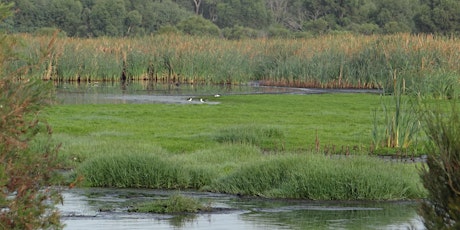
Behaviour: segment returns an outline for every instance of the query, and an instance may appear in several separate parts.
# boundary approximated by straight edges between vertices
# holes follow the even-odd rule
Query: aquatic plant
[[[34,73],[38,77],[46,75],[46,71],[54,70],[50,77],[61,80],[102,81],[120,80],[124,68],[131,79],[138,80],[149,79],[153,81],[214,84],[227,83],[235,84],[258,80],[267,85],[332,88],[386,88],[391,91],[393,71],[405,77],[408,87],[433,71],[441,69],[448,73],[458,73],[460,64],[459,54],[455,52],[460,46],[458,40],[428,35],[413,35],[405,34],[366,36],[345,34],[339,35],[327,35],[313,38],[291,39],[266,39],[262,38],[234,40],[173,34],[161,34],[137,38],[105,38],[89,39],[59,38],[62,45],[53,61]],[[25,35],[32,47],[43,42],[44,37],[33,37]],[[25,49],[20,51],[24,56],[34,56],[29,51],[34,49]]]
[[[397,78],[395,72],[394,79],[394,84],[392,92],[390,96],[386,96],[384,92],[381,97],[381,106],[384,119],[382,127],[380,124],[380,113],[374,112],[374,127],[372,133],[375,150],[381,147],[386,148],[392,148],[405,150],[416,145],[417,138],[420,136],[420,123],[417,115],[418,111],[417,103],[415,103],[415,99],[406,93],[405,84],[404,85],[405,80]]]
[[[209,205],[204,205],[198,200],[194,198],[185,196],[180,194],[175,194],[165,199],[158,199],[153,201],[136,204],[134,208],[129,209],[130,212],[159,213],[164,214],[191,213],[196,213],[202,211],[209,211],[212,209]]]

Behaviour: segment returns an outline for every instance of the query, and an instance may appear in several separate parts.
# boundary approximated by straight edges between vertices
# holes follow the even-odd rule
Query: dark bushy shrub
[[[421,175],[424,186],[429,192],[428,199],[422,203],[419,213],[423,218],[426,229],[460,229],[460,115],[455,102],[453,102],[451,110],[446,112],[441,109],[429,110],[424,112],[422,116],[425,123],[426,133],[430,141],[429,149],[431,153],[428,157],[426,166],[421,171]]]

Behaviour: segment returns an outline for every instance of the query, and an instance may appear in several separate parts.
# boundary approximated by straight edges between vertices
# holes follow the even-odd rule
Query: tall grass
[[[265,84],[307,87],[340,88],[348,87],[359,88],[377,88],[385,87],[391,89],[392,75],[395,71],[410,84],[421,81],[434,72],[442,70],[446,73],[458,76],[460,68],[460,53],[454,52],[460,48],[460,42],[454,38],[449,39],[430,35],[411,35],[405,34],[369,36],[353,35],[330,35],[314,38],[292,39],[262,39],[226,40],[215,38],[182,36],[169,34],[137,38],[109,38],[87,39],[60,38],[60,46],[51,67],[55,69],[52,79],[67,80],[120,80],[124,67],[129,78],[135,80],[151,79],[156,81],[192,83],[242,83],[254,80],[262,80]],[[30,50],[34,50],[34,45],[43,41],[44,37],[32,37],[25,35],[32,45],[29,50],[20,50],[25,55],[31,55]]]

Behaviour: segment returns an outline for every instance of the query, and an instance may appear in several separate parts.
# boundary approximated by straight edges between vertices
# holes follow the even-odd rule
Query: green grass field
[[[61,156],[66,166],[76,168],[77,173],[85,178],[84,185],[93,186],[162,188],[171,189],[201,189],[211,191],[278,197],[312,199],[338,199],[342,200],[359,199],[402,199],[423,197],[424,193],[420,186],[416,164],[405,164],[385,163],[381,160],[366,156],[344,157],[340,159],[324,155],[324,148],[335,148],[337,152],[348,148],[353,155],[367,155],[372,136],[373,111],[380,106],[380,96],[368,94],[319,94],[315,95],[234,95],[208,99],[221,104],[114,104],[80,105],[56,105],[46,110],[46,116],[54,131],[53,135],[56,141],[62,143]]]
[[[371,141],[371,132],[373,125],[373,110],[380,106],[380,96],[365,94],[322,94],[320,95],[260,95],[226,96],[210,100],[222,102],[216,105],[204,104],[125,104],[81,105],[58,105],[48,110],[48,119],[54,130],[55,137],[67,145],[91,148],[95,144],[99,148],[106,144],[116,143],[125,146],[129,149],[136,149],[150,146],[161,147],[173,153],[188,153],[205,148],[219,146],[218,138],[232,130],[244,133],[250,133],[258,129],[271,129],[276,131],[281,135],[276,138],[267,137],[263,144],[269,149],[296,151],[310,150],[315,146],[316,134],[322,146],[326,145],[347,146],[368,146]]]

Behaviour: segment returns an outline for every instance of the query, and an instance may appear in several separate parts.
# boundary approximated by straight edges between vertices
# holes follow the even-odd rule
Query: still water
[[[423,225],[416,213],[416,202],[335,202],[329,201],[325,202],[294,200],[273,200],[258,198],[247,198],[230,195],[201,192],[133,189],[119,189],[90,188],[86,189],[75,189],[64,191],[64,204],[59,207],[62,213],[66,229],[200,229],[341,229],[423,229]],[[146,214],[133,213],[126,211],[136,203],[158,199],[162,199],[177,193],[198,199],[203,203],[211,205],[215,210],[207,213],[180,215]]]
[[[379,229],[383,230],[404,229],[424,229],[423,224],[416,211],[418,205],[415,201],[387,202],[347,202],[288,200],[271,200],[259,198],[251,198],[222,194],[186,191],[169,191],[134,189],[121,189],[90,188],[86,189],[73,189],[63,191],[64,203],[59,206],[67,230],[80,229],[202,229],[246,229],[250,230],[267,229]],[[65,83],[56,85],[57,97],[60,103],[69,104],[132,103],[176,103],[180,104],[195,103],[200,103],[200,97],[205,99],[220,95],[269,93],[278,94],[345,93],[351,92],[366,93],[376,93],[376,91],[332,90],[305,89],[274,87],[263,87],[255,83],[238,86],[221,85],[217,86],[209,86],[139,83],[122,84],[118,83],[102,83],[94,82],[87,84],[75,84]],[[214,210],[208,213],[177,215],[143,214],[128,212],[129,207],[138,202],[162,199],[177,193],[196,198],[203,202],[211,205]],[[193,98],[191,102],[186,99]]]
[[[173,84],[158,84],[143,82],[138,82],[122,84],[118,82],[94,82],[92,83],[62,83],[56,85],[56,90],[59,102],[66,104],[90,104],[113,103],[170,103],[191,104],[186,98],[193,97],[192,103],[200,103],[199,98],[207,99],[219,95],[223,96],[230,95],[259,94],[308,94],[331,93],[378,93],[378,90],[351,90],[343,89],[339,90],[325,89],[314,89],[281,87],[270,87],[262,86],[255,82],[243,85],[197,85],[183,84],[179,85]]]

